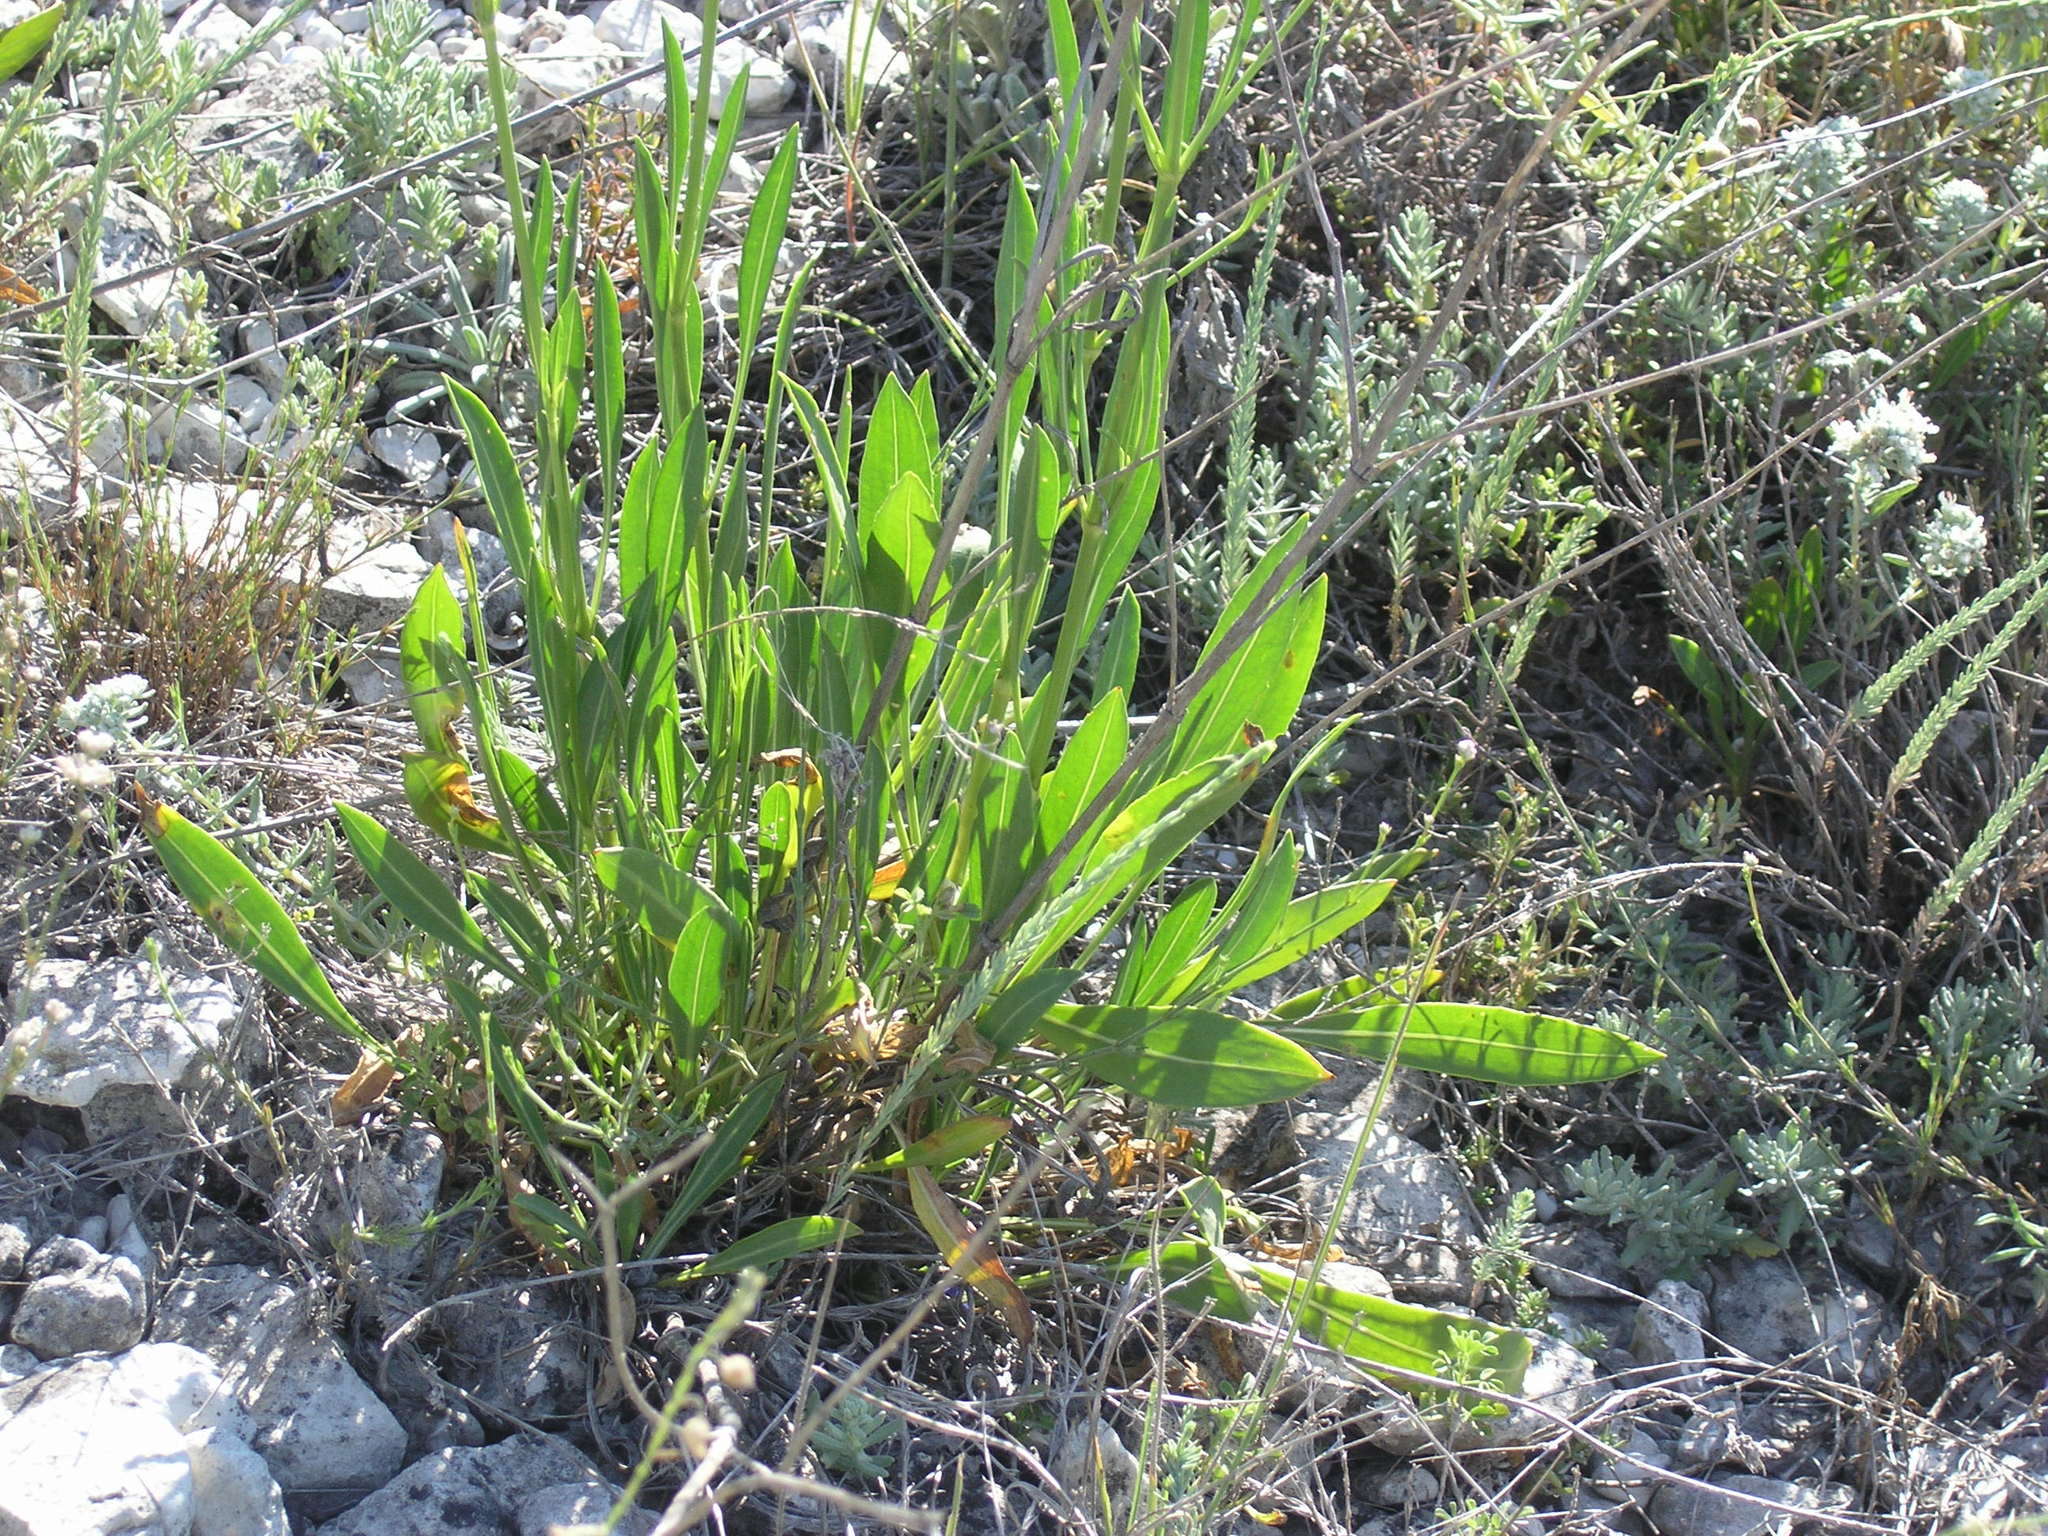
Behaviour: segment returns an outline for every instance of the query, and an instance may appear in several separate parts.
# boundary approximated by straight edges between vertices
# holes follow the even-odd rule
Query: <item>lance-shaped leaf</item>
[[[1012,1128],[1013,1122],[1005,1116],[974,1116],[955,1121],[886,1156],[867,1165],[868,1171],[889,1171],[899,1168],[941,1168],[963,1161],[1001,1140]]]
[[[1522,1087],[1593,1083],[1624,1076],[1662,1060],[1662,1052],[1612,1031],[1551,1016],[1500,1007],[1434,1002],[1395,1002],[1340,1009],[1306,1018],[1275,1023],[1287,1037],[1318,1049],[1384,1061],[1393,1056],[1399,1064],[1477,1081]]]
[[[178,888],[228,948],[282,992],[361,1043],[372,1043],[372,1038],[343,1005],[284,908],[248,867],[213,836],[137,787],[143,830]]]
[[[369,816],[347,804],[335,806],[351,847],[380,892],[401,916],[444,945],[518,983],[527,980],[521,969],[492,945],[462,903],[432,869]]]
[[[1000,1311],[1017,1337],[1028,1346],[1035,1327],[1028,1302],[988,1243],[980,1238],[976,1227],[943,1191],[932,1174],[922,1166],[911,1166],[906,1173],[917,1217],[954,1271]]]
[[[1194,1008],[1109,1005],[1054,1005],[1036,1027],[1041,1037],[1089,1074],[1170,1107],[1227,1107],[1268,1102],[1292,1096],[1328,1079],[1329,1074],[1298,1044],[1271,1031],[1226,1014]]]
[[[845,1219],[815,1216],[787,1219],[733,1243],[709,1259],[684,1271],[677,1279],[685,1280],[736,1273],[747,1268],[766,1270],[790,1258],[836,1245],[859,1235],[860,1228]]]
[[[1519,1393],[1533,1351],[1529,1335],[1472,1318],[1355,1291],[1278,1266],[1246,1261],[1242,1266],[1269,1298],[1285,1306],[1303,1335],[1369,1368],[1441,1378],[1456,1361],[1485,1372],[1488,1389],[1506,1394]]]

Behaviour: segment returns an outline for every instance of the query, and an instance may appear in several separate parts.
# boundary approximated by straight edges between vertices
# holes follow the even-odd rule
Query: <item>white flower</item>
[[[1931,208],[1921,221],[1922,227],[1937,247],[1946,249],[1975,234],[1993,218],[1985,190],[1977,182],[1964,178],[1951,178],[1935,186],[1930,193]]]
[[[1867,155],[1860,139],[1864,128],[1854,116],[1836,116],[1812,127],[1789,130],[1779,140],[1784,192],[1791,201],[1802,203],[1831,197],[1856,180],[1861,173]]]
[[[136,674],[122,674],[88,685],[80,696],[64,701],[57,711],[59,724],[75,732],[98,731],[112,738],[112,745],[126,745],[134,741],[145,718],[147,705],[153,691],[146,679]]]
[[[1940,429],[1914,406],[1909,390],[1895,400],[1879,392],[1852,421],[1836,421],[1830,425],[1831,449],[1845,461],[1852,489],[1875,491],[1897,483],[1918,483],[1920,466],[1935,458],[1925,442]]]
[[[1959,67],[1949,72],[1943,82],[1944,102],[1958,126],[1972,130],[1982,130],[1996,120],[2001,109],[2004,92],[1991,75],[1982,69]]]
[[[1986,526],[1980,514],[1957,497],[1942,496],[1927,521],[1915,530],[1914,536],[1923,569],[1934,579],[1950,583],[1971,574],[1983,564],[1988,543]]]
[[[82,794],[102,794],[112,790],[116,782],[115,772],[104,763],[80,753],[62,755],[53,760],[53,766],[60,777]]]
[[[2026,157],[2011,173],[2011,181],[2015,191],[2025,200],[2036,201],[2048,198],[2048,148],[2037,145],[2031,149]]]

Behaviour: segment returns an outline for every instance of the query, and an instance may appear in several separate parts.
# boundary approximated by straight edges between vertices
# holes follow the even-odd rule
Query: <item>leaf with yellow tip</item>
[[[913,1204],[921,1224],[936,1243],[955,1275],[959,1276],[996,1307],[1020,1341],[1028,1345],[1033,1337],[1034,1323],[1026,1297],[974,1226],[940,1187],[933,1175],[923,1167],[912,1166],[906,1171]]]

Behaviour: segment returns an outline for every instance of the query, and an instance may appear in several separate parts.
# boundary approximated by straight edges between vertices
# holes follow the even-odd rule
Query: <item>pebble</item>
[[[1696,1288],[1680,1281],[1668,1279],[1659,1282],[1637,1310],[1628,1348],[1643,1366],[1665,1368],[1698,1363],[1706,1357],[1706,1345],[1704,1333],[1708,1312],[1707,1298]],[[1654,1374],[1668,1377],[1674,1372],[1662,1368]]]
[[[33,1279],[21,1293],[10,1328],[12,1340],[46,1361],[91,1353],[116,1353],[140,1343],[146,1323],[146,1287],[140,1270],[128,1257],[95,1255],[91,1262]]]
[[[333,20],[316,12],[310,12],[300,21],[297,34],[301,45],[312,48],[322,57],[351,47],[350,35]]]
[[[1658,1536],[1758,1536],[1789,1531],[1793,1517],[1755,1502],[1758,1498],[1784,1504],[1803,1504],[1803,1492],[1798,1486],[1781,1480],[1742,1474],[1731,1474],[1713,1479],[1707,1488],[1671,1482],[1660,1486],[1648,1501],[1648,1513]]]

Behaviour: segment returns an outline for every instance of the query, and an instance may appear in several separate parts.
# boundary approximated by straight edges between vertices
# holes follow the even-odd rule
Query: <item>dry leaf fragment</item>
[[[356,1125],[370,1109],[385,1096],[398,1076],[396,1065],[366,1049],[361,1052],[358,1064],[331,1099],[331,1119],[336,1126],[344,1127]]]

